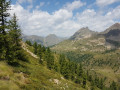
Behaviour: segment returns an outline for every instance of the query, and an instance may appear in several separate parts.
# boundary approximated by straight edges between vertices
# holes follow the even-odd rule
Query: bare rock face
[[[117,23],[113,25],[107,29],[103,32],[104,36],[105,36],[106,42],[110,43],[116,46],[120,46],[120,23]]]
[[[70,37],[70,40],[77,40],[85,38],[88,38],[97,33],[88,29],[90,28],[86,27],[84,28],[82,28],[76,32],[73,36]]]
[[[107,29],[103,32],[102,33],[102,34],[106,34],[110,32],[112,30],[120,30],[120,23],[116,23],[114,24]]]

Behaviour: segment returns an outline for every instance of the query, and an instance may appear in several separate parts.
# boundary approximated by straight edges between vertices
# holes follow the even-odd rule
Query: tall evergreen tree
[[[18,20],[15,14],[14,14],[12,18],[9,22],[9,27],[8,25],[9,29],[9,34],[8,32],[9,38],[9,49],[8,62],[13,65],[14,63],[14,66],[17,62],[18,64],[18,60],[25,60],[24,54],[22,53],[21,44],[20,46],[21,37],[20,39],[21,35],[21,31],[19,25],[17,23]]]
[[[111,85],[110,86],[110,90],[117,90],[117,87],[116,82],[113,81]]]
[[[37,54],[37,50],[38,46],[36,41],[33,45],[34,49],[34,54]]]
[[[2,0],[0,0],[0,59],[6,59],[7,56],[6,56],[8,53],[9,49],[8,45],[6,32],[7,26],[7,17],[9,17],[10,13],[9,15],[8,10],[10,10],[10,1]]]
[[[43,63],[42,59],[42,55],[43,51],[42,53],[42,48],[40,44],[38,46],[37,53],[39,57],[39,62],[42,64]]]
[[[14,13],[13,17],[9,22],[9,30],[10,28],[9,34],[12,40],[12,43],[16,46],[20,46],[20,43],[19,43],[21,39],[20,37],[21,35],[21,31],[19,25],[17,23],[17,18],[15,14]]]
[[[83,73],[82,65],[80,64],[78,68],[78,73],[77,71],[78,76],[82,77]]]
[[[54,57],[51,52],[50,48],[47,48],[46,52],[47,58],[46,56],[47,66],[49,69],[54,69]]]

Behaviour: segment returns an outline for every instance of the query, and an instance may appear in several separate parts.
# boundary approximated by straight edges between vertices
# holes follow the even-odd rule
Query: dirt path
[[[28,49],[25,43],[23,42],[21,42],[22,48],[26,51],[32,56],[35,58],[38,58],[38,56],[33,53],[29,50]]]

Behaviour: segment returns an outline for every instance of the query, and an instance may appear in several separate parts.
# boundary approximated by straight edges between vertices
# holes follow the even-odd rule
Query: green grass
[[[56,72],[52,70],[47,69],[45,62],[44,65],[39,64],[39,60],[31,56],[30,55],[30,54],[25,51],[24,52],[28,60],[28,62],[19,61],[20,66],[16,67],[9,66],[6,62],[7,61],[1,61],[0,64],[0,90],[31,90],[62,90],[64,89],[69,90],[85,90],[83,87],[78,84],[76,84],[73,82],[69,80],[64,79],[63,76]],[[56,61],[58,57],[56,54],[55,57],[56,55]],[[89,87],[88,85],[87,89]]]

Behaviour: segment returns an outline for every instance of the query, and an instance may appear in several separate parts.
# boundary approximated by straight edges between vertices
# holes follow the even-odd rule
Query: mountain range
[[[66,39],[67,38],[62,38],[57,36],[54,34],[49,34],[49,35],[45,37],[34,35],[28,35],[30,36],[26,35],[22,35],[22,37],[23,41],[30,40],[32,43],[37,42],[37,43],[45,46],[46,47],[55,45]]]
[[[52,48],[53,50],[60,51],[76,51],[74,50],[83,51],[103,51],[107,49],[110,49],[115,48],[120,46],[120,23],[117,23],[111,26],[107,29],[105,31],[98,33],[99,32],[95,32],[89,29],[88,27],[82,28],[75,33],[74,35],[69,38],[70,39],[65,40]]]

